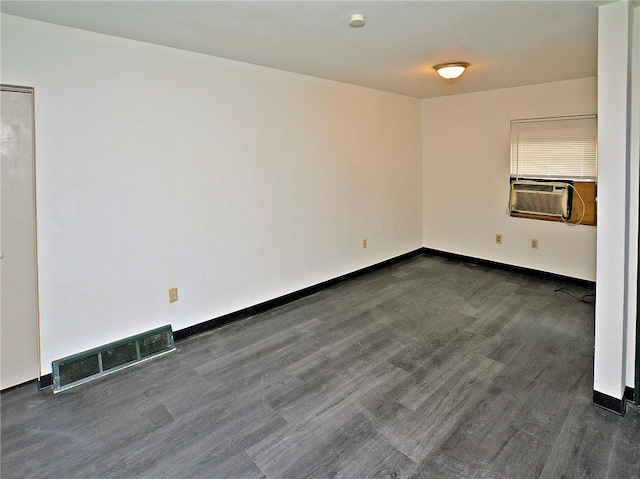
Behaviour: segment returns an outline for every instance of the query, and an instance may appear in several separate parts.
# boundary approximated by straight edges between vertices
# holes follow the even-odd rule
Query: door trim
[[[33,379],[39,382],[42,374],[41,353],[40,309],[40,293],[39,270],[38,227],[38,207],[37,184],[36,135],[36,116],[35,105],[36,101],[35,88],[8,84],[0,84],[0,91],[30,94],[32,99],[31,106],[33,143],[32,150],[32,167],[33,201],[34,225],[33,223],[34,238],[35,272],[35,299],[36,305],[35,309],[36,323],[36,337],[37,377]]]

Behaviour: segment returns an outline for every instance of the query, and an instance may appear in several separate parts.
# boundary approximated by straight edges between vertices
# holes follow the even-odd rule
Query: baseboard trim
[[[227,324],[265,312],[314,294],[322,290],[346,281],[383,268],[410,258],[424,253],[424,248],[420,248],[415,250],[335,278],[302,289],[228,314],[185,328],[173,332],[175,342],[181,341],[190,337],[218,328]]]
[[[39,389],[44,389],[52,386],[53,384],[53,378],[52,373],[41,376],[41,377],[39,381]]]
[[[598,391],[594,390],[593,393],[593,404],[608,411],[615,413],[619,415],[624,416],[626,412],[626,401],[625,397],[618,399]]]
[[[1,394],[26,386],[30,384],[36,384],[39,390],[47,388],[52,386],[52,374],[47,374],[39,378],[35,378],[26,382],[6,388],[1,390],[0,393]]]
[[[8,387],[4,389],[0,390],[0,394],[4,394],[8,392],[12,391],[16,389],[21,388],[30,384],[38,383],[38,379],[33,379],[13,386]]]
[[[213,330],[230,323],[236,321],[277,308],[343,282],[422,254],[427,254],[518,273],[536,277],[551,278],[561,281],[586,287],[595,287],[595,282],[518,266],[463,255],[425,247],[422,247],[412,251],[355,271],[267,301],[173,332],[174,341],[178,342],[193,336]],[[52,373],[41,376],[39,380],[35,379],[26,383],[37,381],[39,389],[44,389],[53,386]],[[2,391],[3,392],[22,386],[22,384]]]
[[[631,387],[627,386],[624,392],[623,399],[633,402],[635,401],[635,389]]]
[[[554,279],[563,282],[577,285],[585,287],[594,288],[596,284],[595,281],[586,280],[549,272],[542,271],[524,267],[478,258],[424,247],[423,250],[424,253],[456,260],[469,263],[485,266],[521,274],[548,279]]]

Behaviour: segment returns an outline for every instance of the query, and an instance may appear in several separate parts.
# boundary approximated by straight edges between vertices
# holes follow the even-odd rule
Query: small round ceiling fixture
[[[466,62],[453,62],[451,63],[445,63],[436,65],[433,67],[442,78],[449,79],[453,79],[457,78],[463,74],[466,69],[470,64]]]
[[[365,19],[363,14],[354,14],[350,16],[349,24],[351,27],[356,28],[363,27],[365,24]]]

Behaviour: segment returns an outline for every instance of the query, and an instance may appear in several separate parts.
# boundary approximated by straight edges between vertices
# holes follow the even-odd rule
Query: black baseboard
[[[1,390],[0,393],[3,394],[10,391],[26,386],[30,384],[36,384],[38,389],[43,389],[52,386],[52,374],[48,374],[40,377],[40,379],[35,378],[26,382],[9,387]]]
[[[595,287],[595,282],[570,277],[478,258],[422,247],[415,250],[364,268],[273,299],[182,329],[173,332],[174,341],[180,341],[188,338],[220,327],[229,323],[262,313],[314,294],[322,290],[357,277],[383,268],[421,254],[433,255],[521,274],[549,279],[555,279],[562,282],[579,285],[585,287]],[[52,374],[42,375],[39,381],[35,379],[29,382],[37,381],[40,389],[52,387]],[[22,384],[2,391],[3,392],[22,386]],[[596,403],[594,392],[594,403]]]
[[[179,341],[220,327],[226,324],[252,316],[284,305],[315,293],[321,290],[356,277],[388,266],[424,253],[423,247],[415,250],[376,264],[312,286],[253,306],[179,330],[173,332],[174,341]],[[29,382],[38,382],[38,388],[43,389],[51,387],[53,383],[52,374],[42,375],[39,381],[35,379]],[[25,384],[20,384],[2,391],[3,392],[18,388]]]
[[[42,389],[53,386],[52,385],[52,374],[48,374],[41,376],[39,383],[39,388]]]
[[[425,252],[423,247],[418,249],[361,269],[317,284],[234,312],[182,329],[174,331],[173,335],[175,341],[180,341],[190,337],[196,335],[215,329],[227,324],[256,315],[298,300],[316,293],[322,290],[357,277],[383,268],[421,254]]]
[[[624,397],[620,399],[615,398],[595,390],[593,392],[593,404],[616,414],[624,416],[626,412],[626,400]]]
[[[623,399],[633,402],[635,401],[635,389],[631,387],[627,386],[624,392]]]
[[[588,288],[595,288],[596,282],[539,270],[497,262],[490,260],[483,259],[427,248],[423,248],[424,253],[456,260],[469,263],[480,265],[511,272],[547,279],[553,279],[562,282],[576,285]]]
[[[311,295],[340,283],[388,266],[421,254],[429,254],[518,273],[533,276],[542,277],[547,279],[552,278],[559,281],[587,287],[595,287],[595,282],[570,277],[517,266],[510,265],[422,247],[415,250],[376,264],[317,284],[222,316],[182,329],[174,331],[174,341],[180,341],[225,325],[284,305]]]
[[[37,379],[33,379],[28,381],[0,390],[0,394],[3,394],[16,389],[21,388],[30,384],[34,384],[38,382],[38,380]]]

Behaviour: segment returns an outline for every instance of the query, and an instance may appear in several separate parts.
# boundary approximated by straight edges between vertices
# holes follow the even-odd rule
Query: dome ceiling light
[[[452,63],[445,63],[436,65],[433,67],[442,78],[450,80],[451,79],[455,79],[462,75],[466,69],[470,64],[466,62],[454,62]]]

